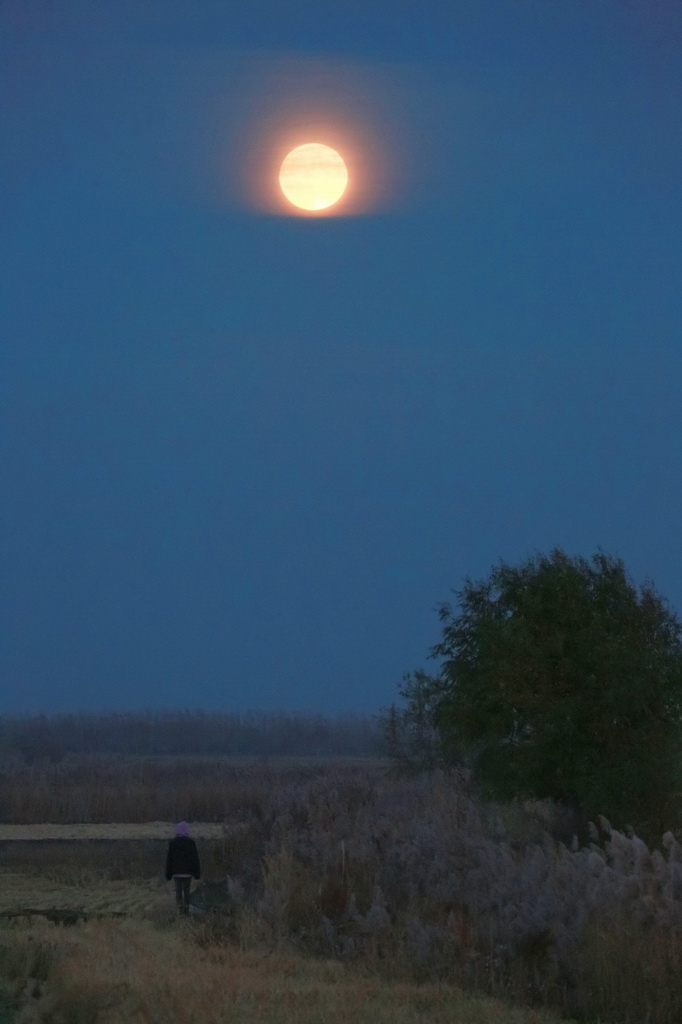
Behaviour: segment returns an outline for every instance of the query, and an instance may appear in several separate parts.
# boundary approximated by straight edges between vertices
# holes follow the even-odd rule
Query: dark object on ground
[[[232,901],[230,887],[231,879],[229,878],[217,881],[203,881],[191,894],[189,900],[189,912],[194,915],[201,916],[211,913],[218,913],[225,914],[230,912]]]

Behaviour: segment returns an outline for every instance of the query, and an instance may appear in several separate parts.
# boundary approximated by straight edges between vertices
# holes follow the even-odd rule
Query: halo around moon
[[[322,210],[332,206],[342,198],[348,183],[348,172],[342,156],[332,147],[319,143],[307,143],[291,150],[282,162],[279,173],[279,186],[287,200],[299,209],[312,212]]]

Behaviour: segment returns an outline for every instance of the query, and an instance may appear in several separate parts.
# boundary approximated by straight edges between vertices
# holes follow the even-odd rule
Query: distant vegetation
[[[244,756],[290,756],[309,757],[332,756],[379,756],[382,742],[381,727],[376,717],[348,714],[334,716],[273,714],[250,712],[240,714],[187,710],[183,711],[148,711],[143,713],[73,714],[25,716],[0,716],[0,759],[17,758],[27,763],[42,761],[58,762],[69,756],[108,754],[135,756],[169,755]]]

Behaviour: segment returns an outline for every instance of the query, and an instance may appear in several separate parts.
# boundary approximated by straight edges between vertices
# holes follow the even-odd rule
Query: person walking
[[[175,888],[176,902],[181,913],[188,914],[191,881],[192,877],[200,880],[200,864],[197,848],[194,841],[189,835],[189,828],[186,822],[180,822],[175,829],[175,836],[169,843],[166,862],[166,881],[174,880]]]

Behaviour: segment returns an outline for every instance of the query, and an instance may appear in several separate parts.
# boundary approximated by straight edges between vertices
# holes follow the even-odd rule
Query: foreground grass
[[[449,984],[418,984],[372,978],[349,965],[307,957],[284,947],[267,950],[201,943],[201,925],[182,919],[164,926],[145,920],[95,921],[65,929],[43,922],[5,926],[0,929],[0,960],[9,976],[10,991],[18,1003],[14,1024],[72,1024],[268,1024],[483,1024],[561,1024],[563,1019],[547,1011],[511,1006],[499,1000],[469,995]]]

